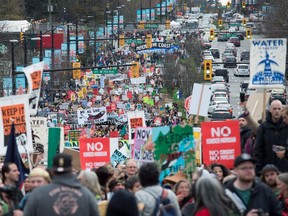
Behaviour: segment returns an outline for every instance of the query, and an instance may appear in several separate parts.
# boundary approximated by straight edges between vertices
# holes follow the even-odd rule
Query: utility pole
[[[52,9],[51,0],[48,0],[48,5],[49,19],[49,25],[50,29],[49,30],[53,29],[52,28]]]

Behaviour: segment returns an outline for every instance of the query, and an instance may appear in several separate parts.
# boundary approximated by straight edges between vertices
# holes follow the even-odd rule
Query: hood
[[[241,134],[242,133],[247,132],[247,131],[251,131],[252,130],[249,125],[247,125],[243,127],[240,129]]]
[[[285,125],[283,121],[283,120],[282,116],[279,121],[280,122],[274,123],[272,120],[272,116],[271,112],[267,112],[266,120],[267,121],[263,123],[267,123],[277,126],[275,125],[281,126]]]
[[[81,186],[81,184],[73,173],[65,173],[67,174],[62,174],[53,176],[52,181],[52,183],[64,185],[69,187],[80,188]]]

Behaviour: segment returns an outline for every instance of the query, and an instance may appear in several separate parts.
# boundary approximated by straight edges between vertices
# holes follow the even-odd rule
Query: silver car
[[[234,75],[237,76],[248,76],[248,77],[250,76],[250,72],[249,65],[247,64],[238,64],[236,70],[234,71]]]

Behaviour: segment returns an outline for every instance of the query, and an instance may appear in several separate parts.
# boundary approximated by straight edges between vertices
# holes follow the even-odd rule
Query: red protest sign
[[[109,132],[110,138],[118,138],[119,136],[119,135],[118,131],[111,131]]]
[[[132,91],[128,91],[127,93],[127,97],[130,99],[132,99],[133,95],[132,97]]]
[[[82,170],[89,169],[97,168],[106,164],[110,162],[110,139],[108,138],[81,138],[79,139],[80,147],[80,156],[81,168]]]
[[[203,122],[201,125],[201,130],[203,131],[202,136],[202,147],[203,163],[207,165],[214,163],[219,163],[224,165],[229,168],[233,168],[234,161],[237,156],[241,154],[240,139],[240,135],[239,122],[234,120],[233,121],[213,122]]]

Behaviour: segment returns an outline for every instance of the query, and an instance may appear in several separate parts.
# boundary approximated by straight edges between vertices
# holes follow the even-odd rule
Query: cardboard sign
[[[72,166],[73,170],[79,172],[77,171],[81,171],[80,158],[80,152],[76,150],[72,149],[64,148],[63,153],[67,154],[72,156]]]
[[[229,168],[233,168],[234,161],[237,156],[241,154],[240,135],[239,122],[234,120],[235,121],[215,122],[203,122],[201,125],[201,130],[206,132],[202,134],[202,147],[203,163],[207,165],[214,163],[219,163]]]
[[[40,62],[35,64],[34,64],[27,67],[23,68],[23,70],[27,78],[28,84],[29,105],[30,109],[30,115],[35,115],[37,114],[39,98],[40,96],[41,87],[42,79],[42,75],[44,66],[44,62]]]
[[[83,110],[77,110],[78,125],[79,124],[92,124],[99,123],[107,121],[107,112],[106,107],[101,107],[99,108],[94,108]]]
[[[1,139],[0,144],[0,156],[5,155],[9,139],[10,131],[11,131],[12,119],[14,120],[15,128],[15,132],[16,140],[20,154],[23,153],[32,153],[33,151],[32,138],[29,112],[28,95],[21,95],[17,96],[12,96],[8,97],[0,98],[0,135]]]
[[[79,130],[72,130],[68,131],[68,138],[70,145],[71,146],[65,145],[65,147],[70,148],[68,147],[73,148],[79,148],[79,140],[81,133],[81,131]]]
[[[194,83],[191,101],[189,109],[189,114],[204,116],[206,116],[208,115],[208,111],[211,94],[211,90],[210,90],[208,85],[206,85]]]

